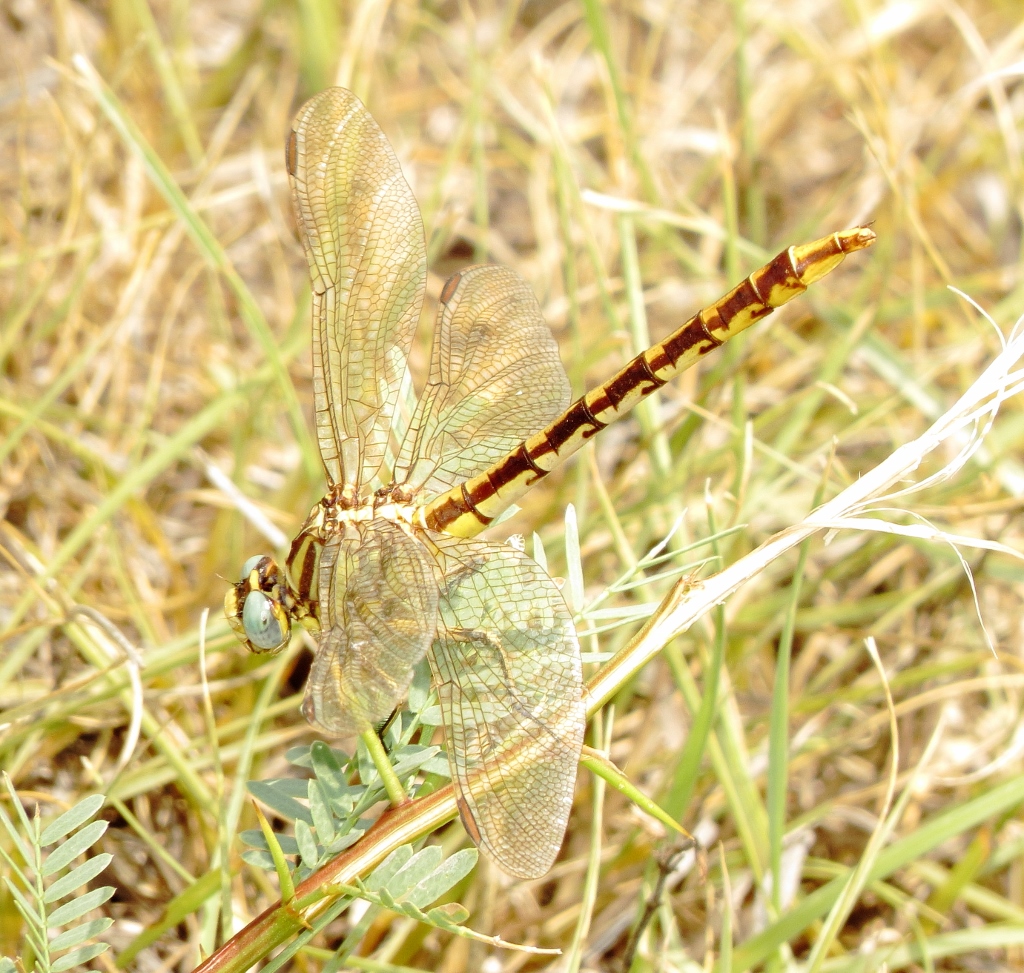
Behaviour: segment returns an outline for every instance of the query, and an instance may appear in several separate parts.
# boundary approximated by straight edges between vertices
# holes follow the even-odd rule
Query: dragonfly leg
[[[383,745],[385,742],[384,737],[385,735],[401,712],[401,705],[394,708],[388,717],[377,726],[375,732]]]

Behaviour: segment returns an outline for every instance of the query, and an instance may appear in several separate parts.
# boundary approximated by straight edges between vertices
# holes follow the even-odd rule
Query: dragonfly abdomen
[[[809,285],[830,273],[849,253],[871,246],[876,234],[867,227],[857,227],[805,244],[786,249],[713,304],[697,313],[665,340],[637,356],[608,381],[576,400],[561,416],[478,475],[431,501],[423,508],[418,519],[426,528],[469,537],[483,529],[545,475],[583,446],[591,436],[635,407],[639,402],[715,348],[805,291]]]

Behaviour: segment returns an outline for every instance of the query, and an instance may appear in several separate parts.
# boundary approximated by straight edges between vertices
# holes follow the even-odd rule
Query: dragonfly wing
[[[514,271],[498,265],[474,266],[449,279],[442,293],[435,331],[429,379],[403,443],[395,474],[396,481],[424,491],[425,497],[438,493],[480,472],[562,412],[569,402],[570,388],[553,338],[531,289]]]
[[[429,658],[445,724],[449,757],[463,821],[474,840],[510,875],[536,879],[549,870],[561,846],[571,806],[585,724],[580,653],[571,616],[554,582],[535,561],[511,547],[432,534],[446,578],[440,598],[438,631]]]
[[[313,360],[316,433],[329,483],[358,485],[377,476],[387,456],[392,415],[421,308],[426,278],[425,240],[419,209],[384,133],[358,99],[344,88],[326,89],[307,102],[298,112],[287,145],[287,159],[299,229],[309,266],[313,311]]]
[[[320,589],[321,635],[306,688],[302,711],[310,722],[335,735],[355,734],[386,718],[405,696],[415,663],[422,659],[435,637],[439,591],[436,567],[422,544],[392,522],[378,521],[359,535],[334,537],[325,545],[320,562]]]

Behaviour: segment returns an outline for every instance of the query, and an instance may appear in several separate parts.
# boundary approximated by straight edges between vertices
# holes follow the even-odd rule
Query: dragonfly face
[[[249,650],[256,654],[275,654],[289,644],[293,621],[316,633],[319,629],[315,583],[318,576],[324,510],[330,498],[325,498],[315,506],[292,544],[283,573],[274,559],[267,555],[256,555],[248,559],[243,566],[239,580],[228,588],[224,601],[225,616],[236,635]]]
[[[225,614],[234,631],[253,653],[275,653],[286,646],[290,638],[291,623],[285,604],[285,596],[276,562],[267,555],[256,555],[247,560],[242,569],[239,582],[231,586],[225,596]]]
[[[405,696],[415,665],[426,655],[441,708],[459,811],[470,835],[507,873],[528,878],[543,876],[556,858],[568,819],[585,724],[579,645],[569,612],[554,581],[524,553],[511,546],[473,538],[504,508],[594,434],[702,355],[797,294],[875,236],[863,227],[788,250],[569,408],[569,387],[555,344],[529,287],[509,268],[476,265],[453,276],[442,289],[427,384],[403,433],[397,429],[395,408],[426,286],[426,256],[420,212],[384,135],[354,94],[335,87],[312,98],[298,113],[285,149],[297,220],[309,267],[312,297],[314,414],[328,489],[293,542],[283,572],[269,556],[251,558],[224,600],[232,628],[252,652],[274,652],[286,645],[294,622],[316,633],[318,645],[301,709],[312,724],[330,734],[357,734],[386,718]]]

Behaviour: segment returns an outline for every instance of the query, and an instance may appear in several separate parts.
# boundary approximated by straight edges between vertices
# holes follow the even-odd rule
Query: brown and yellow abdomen
[[[712,305],[698,312],[665,340],[637,356],[608,381],[576,400],[562,415],[483,472],[424,505],[417,519],[422,526],[461,536],[473,536],[521,497],[531,486],[584,445],[589,438],[636,406],[639,402],[715,348],[793,299],[838,266],[847,254],[869,247],[877,237],[869,227],[859,227],[835,233],[814,242],[786,249]]]

